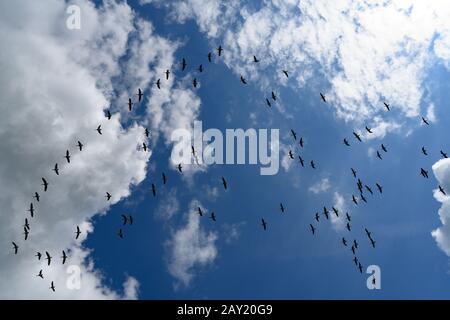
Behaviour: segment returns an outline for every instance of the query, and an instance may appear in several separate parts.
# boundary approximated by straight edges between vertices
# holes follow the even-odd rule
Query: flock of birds
[[[367,194],[374,195],[374,191],[369,185],[362,182],[354,168],[350,168],[353,178],[355,178],[359,196],[351,195],[352,202],[357,206],[361,201],[367,203]],[[312,236],[316,234],[318,226],[322,216],[328,221],[333,213],[339,219],[341,212],[333,206],[331,207],[332,213],[324,206],[321,216],[317,211],[313,217],[313,221],[309,226]],[[360,273],[363,273],[363,266],[356,255],[360,245],[355,238],[350,242],[346,237],[342,237],[342,246],[349,247],[353,255],[353,261]],[[43,257],[47,262],[47,266],[50,266],[52,262],[52,256],[47,250],[43,253],[37,252],[35,256],[40,261]],[[31,229],[28,217],[24,219],[23,231],[24,241],[28,240]],[[291,134],[294,140],[301,148],[305,148],[304,137],[298,137],[296,132],[291,128]],[[272,91],[269,98],[265,98],[266,106],[271,107],[277,100],[276,92]],[[345,216],[346,228],[348,232],[352,232],[352,216],[346,211]],[[123,226],[133,224],[133,217],[130,215],[121,215]],[[372,234],[366,227],[365,232],[370,245],[375,248],[376,241],[373,239]],[[382,153],[387,153],[388,151],[385,145],[381,143],[381,150],[376,151],[377,157],[382,160]],[[42,176],[42,191],[46,193],[50,185],[48,180]],[[35,216],[35,204],[32,200],[28,210],[32,220]],[[144,96],[143,92],[139,87],[136,94],[138,98],[137,104],[141,102]],[[155,183],[151,183],[151,192],[154,198],[157,196],[157,189]],[[64,265],[69,258],[66,252],[62,250],[61,261]],[[75,239],[79,239],[82,232],[79,226],[75,226]],[[16,256],[19,252],[19,245],[14,241],[12,241],[13,251]],[[57,162],[52,169],[55,175],[59,176],[61,172]],[[70,164],[72,155],[69,150],[66,150],[64,158]],[[268,222],[263,218],[261,218],[261,224],[264,231],[268,230]],[[354,138],[359,142],[363,142],[361,134],[353,131]],[[228,183],[225,177],[221,177],[222,186],[226,191],[228,188]],[[128,110],[131,112],[135,103],[130,97],[128,100]],[[42,195],[38,192],[35,192],[33,198],[39,204]],[[76,148],[82,153],[84,145],[81,141],[77,141]],[[185,71],[187,67],[187,62],[184,57],[181,62],[181,70]],[[383,194],[383,187],[377,181],[375,184],[379,194]],[[421,167],[420,173],[424,178],[428,178],[428,171]],[[194,146],[191,146],[192,155],[198,164],[198,159]],[[122,239],[124,238],[124,232],[121,227],[117,232],[117,236]],[[204,209],[197,207],[197,214],[202,217],[205,215]],[[192,81],[193,88],[197,88],[199,83],[198,79],[194,77]],[[106,201],[110,201],[112,197],[111,192],[105,191],[105,195]],[[164,186],[168,180],[166,174],[162,171],[162,182]],[[305,165],[305,160],[298,154],[299,163],[303,168]],[[155,84],[159,90],[163,84],[161,79],[157,79]],[[208,217],[215,222],[217,217],[213,210]],[[343,144],[348,147],[352,146],[351,145],[348,138],[343,138]],[[141,148],[145,153],[148,149],[147,142],[143,142]],[[146,127],[143,135],[146,137],[145,141],[149,138],[150,132]],[[44,273],[42,268],[36,276],[44,280]],[[291,160],[295,159],[294,151],[289,150],[288,155]],[[55,292],[56,288],[53,280],[51,281],[49,289]],[[217,55],[220,57],[223,51],[222,45],[217,48]],[[101,124],[95,129],[99,135],[102,135],[102,126]],[[169,69],[164,72],[166,81],[170,76],[171,72]],[[247,80],[240,74],[240,80],[242,84],[247,85]],[[280,208],[281,213],[285,213],[286,209],[282,202],[278,208]],[[309,163],[312,169],[316,169],[316,163],[311,159]],[[209,62],[213,61],[213,53],[209,52],[207,56]],[[110,111],[106,110],[105,115],[109,121],[112,116]],[[183,168],[180,162],[177,167],[178,172],[183,174]],[[197,69],[200,74],[204,71],[204,68],[201,63]],[[320,97],[324,103],[327,103],[325,95],[320,92]],[[289,79],[289,72],[286,70],[281,70],[285,77]],[[368,134],[373,134],[372,129],[366,126],[365,129]],[[261,61],[254,55],[252,63],[258,63]],[[384,107],[390,112],[390,106],[384,101]],[[425,125],[431,125],[423,116],[422,120]],[[427,150],[422,146],[422,154],[428,155]],[[441,157],[448,158],[447,154],[441,150]],[[439,185],[439,190],[445,195],[445,190]],[[375,276],[371,281],[375,284]]]

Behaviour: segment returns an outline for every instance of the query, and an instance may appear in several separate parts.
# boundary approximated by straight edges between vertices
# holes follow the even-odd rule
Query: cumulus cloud
[[[154,34],[151,24],[140,19],[125,2],[106,1],[96,7],[91,1],[77,0],[72,2],[81,8],[81,30],[66,29],[66,2],[51,0],[37,1],[22,1],[0,3],[0,37],[4,47],[0,54],[1,75],[0,98],[2,114],[0,121],[0,144],[3,154],[0,166],[2,218],[0,241],[9,248],[0,252],[0,269],[1,297],[7,299],[15,298],[100,299],[137,298],[138,292],[137,280],[129,276],[125,282],[123,293],[115,292],[104,285],[102,271],[97,269],[89,257],[90,251],[83,246],[83,241],[92,230],[91,218],[97,214],[106,214],[110,206],[130,195],[130,187],[139,184],[146,176],[147,164],[152,152],[143,153],[136,146],[144,141],[143,124],[151,123],[156,135],[167,135],[166,126],[174,127],[186,125],[196,117],[200,103],[193,92],[168,86],[162,99],[149,89],[158,73],[170,67],[177,45]],[[150,116],[154,110],[149,107],[144,120],[128,118],[121,110],[126,109],[126,97],[134,95],[138,86],[146,90],[149,101],[173,103],[174,108],[155,112],[156,120]],[[81,287],[77,290],[70,289],[66,284],[68,277],[66,265],[78,266],[81,271]],[[36,251],[50,252],[54,261],[50,267],[35,258]],[[28,242],[23,240],[23,225],[25,217],[29,218],[31,230]],[[70,258],[65,266],[57,262],[64,249]],[[116,112],[109,122],[104,116],[104,109],[109,107]],[[42,190],[40,177],[45,177],[50,183],[47,193]],[[67,164],[63,158],[67,148],[72,153],[71,163]],[[31,218],[26,211],[33,201],[35,208],[35,217]],[[11,241],[19,243],[19,255],[13,255]],[[61,174],[57,177],[51,170],[55,163],[59,163]],[[78,224],[83,234],[75,242],[74,233]],[[41,202],[36,202],[32,197],[37,190],[41,195]],[[76,144],[79,139],[84,145],[83,151],[77,150]],[[105,199],[106,190],[113,195],[109,204]],[[103,135],[96,134],[95,129],[101,123]],[[56,292],[49,290],[51,280],[55,282]],[[35,276],[43,268],[44,280]]]
[[[203,207],[199,202],[194,200],[191,203],[188,211],[185,216],[186,224],[174,232],[171,239],[169,240],[168,245],[170,252],[168,264],[170,274],[178,280],[181,285],[188,286],[194,276],[194,268],[204,266],[213,262],[217,256],[216,240],[218,239],[218,235],[214,232],[208,232],[203,229],[200,224],[200,217],[197,213],[197,206]]]
[[[399,130],[400,126],[417,124],[414,118],[427,111],[421,107],[424,94],[423,82],[431,60],[438,59],[449,65],[449,44],[450,27],[447,21],[450,9],[446,1],[434,1],[430,3],[409,0],[401,1],[379,1],[365,2],[346,0],[329,2],[300,0],[284,1],[266,0],[258,7],[234,1],[230,6],[218,6],[215,1],[172,1],[170,7],[182,23],[188,18],[194,19],[213,42],[222,42],[225,48],[224,59],[229,67],[238,74],[246,74],[248,79],[259,79],[258,83],[272,83],[283,78],[278,70],[287,69],[291,71],[290,79],[296,79],[295,89],[308,85],[312,91],[326,91],[327,99],[338,117],[359,123],[366,123],[375,128],[376,137],[383,137],[387,132]],[[391,107],[401,112],[392,120],[386,120],[383,101],[390,103]],[[249,57],[257,53],[261,61],[257,68],[249,62]],[[322,88],[320,77],[328,81],[328,89]],[[293,83],[284,79],[283,84]],[[274,74],[275,78],[266,79]]]
[[[441,207],[438,212],[440,220],[442,225],[434,230],[432,231],[432,235],[440,248],[450,257],[450,197],[447,195],[443,195],[438,189],[434,190],[434,195],[435,199],[441,203]],[[432,166],[433,172],[440,186],[447,192],[450,188],[450,159],[441,159]]]

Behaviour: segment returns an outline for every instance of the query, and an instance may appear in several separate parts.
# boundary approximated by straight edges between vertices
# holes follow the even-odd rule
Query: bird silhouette
[[[106,196],[105,196],[107,199],[107,201],[111,201],[110,200],[112,196],[109,192],[106,192]]]
[[[37,276],[43,279],[44,279],[43,274],[43,270],[41,269],[38,274],[39,275],[35,275]]]
[[[207,56],[208,57],[208,61],[211,62],[212,62],[212,54],[210,51]]]
[[[82,151],[83,147],[83,144],[79,141],[77,142],[77,146],[79,149],[79,151]]]
[[[63,157],[68,161],[66,162],[70,163],[70,155],[69,150],[66,150],[66,155]]]
[[[286,77],[286,78],[290,78],[289,77],[288,71],[284,70],[282,70],[282,71]]]
[[[143,95],[143,93],[141,89],[139,87],[138,89],[138,94],[137,92],[138,98],[138,102],[141,102]]]
[[[422,147],[422,152],[424,155],[428,155],[426,150],[425,147]]]
[[[34,215],[34,211],[35,212],[33,203],[30,203],[30,209],[29,207],[28,212],[30,212],[30,215],[33,219]]]
[[[183,58],[182,61],[182,70],[183,72],[186,68],[187,64],[185,58]]]
[[[276,95],[272,90],[271,95],[272,98],[275,102],[277,100],[277,96]]]
[[[133,104],[130,97],[128,100],[128,107],[129,111],[132,111],[132,106]]]
[[[106,116],[108,120],[112,120],[111,119],[112,116],[110,111],[108,109],[106,112]]]
[[[303,168],[304,166],[304,161],[302,157],[300,156],[298,156],[299,160],[300,163]]]
[[[350,145],[347,139],[345,138],[344,137],[343,142],[346,146],[350,146]]]
[[[38,192],[35,192],[34,198],[35,198],[38,203],[40,200],[40,196]]]
[[[182,167],[181,162],[180,165],[179,163],[177,167],[179,172],[182,173]]]
[[[297,141],[297,136],[296,132],[292,129],[291,128],[291,133],[295,141],[296,139]]]
[[[45,254],[46,254],[46,258],[48,266],[50,266],[52,257],[51,256],[49,253],[49,252],[46,251]]]
[[[210,219],[211,217],[211,221],[212,219],[215,223],[216,221],[216,217],[214,212],[211,212]]]
[[[119,237],[119,238],[123,239],[123,230],[120,228],[117,234]]]
[[[317,169],[316,168],[315,164],[313,160],[312,161],[311,159],[310,164],[313,169]]]
[[[243,84],[247,84],[247,83],[244,77],[242,75],[240,76],[240,80]]]
[[[355,179],[356,177],[356,170],[352,168],[351,169],[352,173],[354,177]]]
[[[77,226],[75,234],[76,234],[76,238],[74,239],[78,239],[81,233],[79,226]]]
[[[224,177],[220,178],[222,179],[222,183],[225,190],[227,190],[227,184],[228,186],[227,182]]]
[[[167,69],[165,73],[166,77],[166,80],[170,79],[169,78],[170,72],[171,71]]]
[[[304,142],[303,137],[300,137],[299,142],[300,147],[303,148],[304,146]]]
[[[439,186],[439,191],[444,195],[446,195],[446,193],[443,188],[439,185],[438,188]]]
[[[441,154],[443,158],[448,158],[448,157],[447,153],[446,153],[441,150],[440,149],[440,154]]]
[[[316,230],[312,224],[310,224],[310,228],[313,235],[315,234],[315,230]]]
[[[203,66],[201,63],[198,69],[198,70],[201,74],[203,71]]]
[[[390,111],[390,108],[389,103],[388,105],[385,101],[384,104],[384,105],[387,110]]]
[[[261,61],[257,59],[256,56],[253,56],[253,62],[257,63]]]
[[[54,292],[55,292],[55,288],[54,283],[52,280],[50,288],[48,289],[50,289]]]
[[[385,144],[381,144],[381,149],[385,152],[387,152],[387,148],[383,145]]]
[[[217,47],[218,55],[220,57],[223,51],[223,50],[222,46],[219,45],[218,49]]]
[[[101,125],[99,125],[96,130],[101,136],[102,134],[102,132]]]
[[[285,211],[285,209],[282,203],[280,203],[280,209],[283,214]]]
[[[380,194],[383,192],[383,189],[381,185],[377,183],[376,184],[376,185]]]
[[[427,118],[426,120],[423,116],[422,119],[423,123],[426,123],[424,124],[429,125],[429,122],[427,120]]]
[[[161,83],[160,79],[157,79],[156,84],[157,88],[160,89],[161,89]]]
[[[167,179],[165,174],[164,173],[163,171],[162,176],[163,184],[164,186],[167,182]]]
[[[151,188],[153,196],[156,197],[156,187],[152,182],[152,190]]]
[[[371,130],[371,128],[368,128],[366,125],[365,127],[366,131],[369,133],[373,133]]]
[[[28,238],[29,232],[27,228],[25,226],[24,228],[24,234],[23,232],[24,236],[24,240],[27,240]]]
[[[62,258],[61,256],[62,262],[62,264],[65,264],[67,257],[67,256],[64,250],[62,252]]]
[[[262,218],[261,220],[261,224],[262,224],[264,230],[267,230],[267,225],[266,221]]]
[[[362,142],[361,137],[355,132],[353,132],[353,134],[358,141],[361,142]]]
[[[19,247],[15,242],[12,242],[13,247],[14,251],[15,252],[13,253],[17,255]]]
[[[421,168],[421,174],[424,178],[428,178],[428,171],[424,170],[426,169]]]
[[[320,95],[324,103],[325,102],[326,103],[327,102],[325,97],[324,94],[320,93]]]
[[[45,178],[41,178],[42,182],[43,182],[42,185],[44,187],[44,191],[45,193],[48,189],[49,184]]]

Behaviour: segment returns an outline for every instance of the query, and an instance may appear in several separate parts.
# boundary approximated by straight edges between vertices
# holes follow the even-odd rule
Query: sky
[[[1,217],[0,299],[449,299],[450,199],[437,188],[450,192],[450,161],[439,153],[450,151],[447,134],[450,57],[450,8],[445,1],[320,1],[158,0],[102,1],[22,0],[0,3],[1,73],[0,77]],[[173,160],[175,145],[170,136],[178,129],[191,130],[195,121],[202,121],[203,129],[259,129],[279,129],[279,171],[274,175],[260,175],[260,165],[240,164],[184,165],[182,174]],[[379,266],[378,289],[368,289],[368,266]],[[362,202],[351,167],[363,184],[371,187],[375,194],[364,192],[367,203]],[[350,246],[355,239],[359,244],[356,254],[363,272],[355,266]],[[79,269],[80,284],[76,289],[67,284],[74,280],[72,265]],[[53,255],[51,266],[35,257],[37,251]],[[68,19],[79,13],[79,28],[69,28]],[[24,218],[30,223],[29,239],[24,241]],[[122,225],[122,215],[133,216],[133,225]],[[47,193],[40,186],[42,176],[50,182]],[[368,228],[377,245],[373,249],[364,228]],[[351,216],[351,231],[346,230],[345,212]],[[30,202],[35,206],[35,217],[29,217]],[[69,255],[66,264],[61,263],[62,250]],[[278,99],[266,106],[273,90]],[[330,212],[330,221],[322,214],[324,205]],[[57,162],[60,168],[59,177],[51,170]],[[63,158],[67,149],[71,154],[71,164]],[[137,89],[143,90],[143,100],[138,102]],[[428,171],[428,179],[420,175],[421,167]],[[183,57],[187,63],[186,71],[180,70]],[[33,197],[35,191],[42,195],[39,203]],[[352,132],[360,133],[362,143],[356,140]],[[76,141],[82,141],[84,149],[79,152]],[[300,166],[298,155],[305,159],[305,167]],[[134,103],[131,113],[128,109],[129,97]],[[337,218],[332,211],[332,205],[340,211]],[[197,215],[197,207],[203,208],[204,216]],[[152,184],[156,185],[156,197],[151,194]],[[223,188],[221,178],[226,177],[227,189]],[[261,225],[262,217],[267,223],[267,231]],[[82,234],[75,240],[76,226]],[[13,241],[20,247],[14,255]],[[172,70],[167,81],[163,72]],[[36,276],[42,268],[44,280]],[[218,221],[208,218],[213,211]],[[380,195],[376,182],[384,188]],[[101,124],[102,136],[95,131]],[[309,167],[312,159],[317,169]],[[354,194],[359,204],[351,202]]]

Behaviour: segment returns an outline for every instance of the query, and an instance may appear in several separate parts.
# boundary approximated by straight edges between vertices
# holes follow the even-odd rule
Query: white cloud
[[[222,42],[225,49],[224,59],[229,67],[237,74],[246,74],[249,80],[259,79],[258,83],[272,83],[282,76],[273,70],[287,69],[291,71],[290,79],[297,79],[296,89],[307,85],[314,91],[325,91],[328,100],[338,117],[361,124],[365,123],[380,129],[378,134],[371,137],[382,138],[386,133],[407,125],[415,126],[417,116],[426,112],[420,108],[424,91],[422,84],[431,61],[441,59],[447,66],[450,58],[449,42],[450,26],[447,21],[450,13],[450,7],[446,1],[421,2],[417,1],[381,1],[364,2],[347,0],[335,1],[273,1],[265,0],[260,7],[235,2],[226,8],[204,1],[172,1],[169,7],[182,17],[181,22],[193,18],[214,43]],[[382,102],[387,101],[399,114],[387,113]],[[257,68],[248,60],[256,53],[261,60]],[[328,90],[318,84],[324,76],[330,85]],[[275,78],[265,79],[275,74]],[[204,6],[209,9],[202,12]]]
[[[317,194],[325,192],[329,189],[331,185],[329,179],[327,178],[322,178],[321,180],[317,182],[309,188],[309,191],[315,194]]]
[[[442,195],[438,190],[434,190],[434,195],[435,199],[441,203],[441,207],[438,212],[440,220],[442,224],[441,226],[432,231],[432,235],[440,248],[450,257],[450,197]],[[441,159],[432,166],[433,172],[439,184],[445,191],[450,190],[450,159]]]
[[[158,207],[155,212],[156,216],[163,219],[167,221],[171,219],[179,210],[179,202],[177,198],[177,193],[176,189],[173,189],[169,191],[169,192],[159,203]]]
[[[191,202],[189,210],[185,215],[186,223],[184,226],[174,232],[168,244],[170,249],[169,264],[169,273],[185,286],[188,286],[194,276],[194,268],[204,266],[210,264],[216,259],[217,255],[216,240],[219,238],[215,232],[207,232],[200,225],[201,219],[197,212],[197,206],[203,207],[199,202],[195,200]]]
[[[1,297],[6,299],[19,298],[97,299],[136,298],[138,293],[138,281],[130,276],[126,281],[123,294],[113,291],[104,285],[102,274],[89,258],[89,251],[82,245],[87,233],[94,231],[90,221],[95,214],[105,214],[110,206],[129,196],[131,186],[139,184],[146,176],[147,162],[151,155],[137,150],[136,146],[144,141],[144,128],[133,121],[126,129],[121,125],[126,113],[116,113],[109,122],[104,116],[103,109],[113,104],[113,110],[119,111],[126,108],[126,97],[133,95],[138,86],[145,89],[152,86],[157,73],[170,67],[177,44],[156,36],[150,24],[138,18],[126,3],[110,1],[96,7],[92,2],[83,0],[74,1],[81,9],[82,30],[66,29],[66,2],[53,0],[0,2],[0,36],[3,46],[1,53],[0,99],[2,114],[0,121],[0,144],[3,154],[0,166],[2,218],[0,240],[11,248],[0,253],[0,277]],[[161,131],[166,136],[168,128],[186,125],[196,117],[200,103],[193,92],[169,85],[161,97],[152,90],[148,93],[150,101],[174,104],[167,111],[155,110],[156,122],[152,117],[152,109],[148,108],[148,117],[157,137]],[[66,264],[79,266],[82,272],[81,290],[69,290],[66,284]],[[49,251],[54,259],[50,268],[34,257],[36,251]],[[30,218],[27,211],[35,191],[41,192],[40,203],[34,202],[36,213],[34,218]],[[28,215],[31,228],[29,241],[23,241],[23,222]],[[62,249],[67,251],[70,259],[64,266],[59,262]],[[41,177],[46,177],[50,184],[48,192],[42,192]],[[77,224],[83,231],[78,243],[73,237]],[[18,256],[12,253],[11,241],[17,242],[20,246]],[[63,157],[67,148],[72,155],[71,164],[66,164]],[[51,170],[57,161],[60,166],[61,174],[58,178]],[[75,145],[79,139],[85,146],[81,153]],[[94,130],[101,123],[104,135],[98,135]],[[113,196],[109,204],[105,198],[106,190]],[[55,282],[56,292],[49,290],[51,280]],[[35,276],[43,268],[44,280]]]

